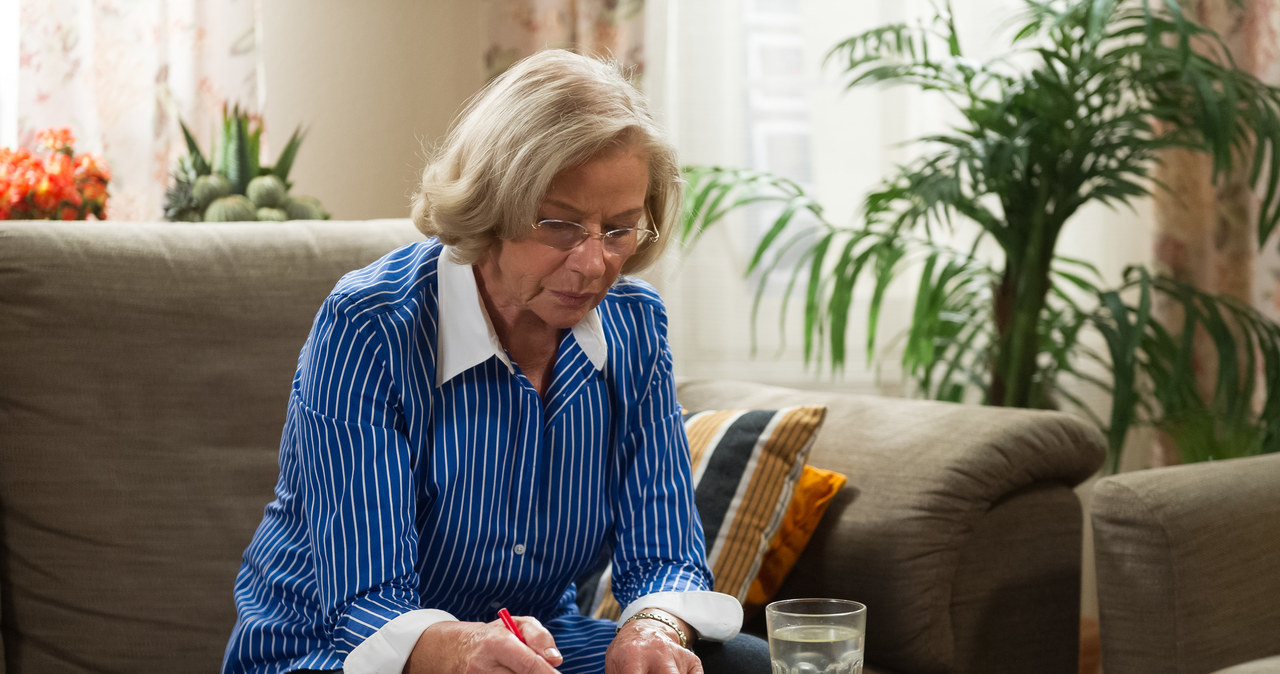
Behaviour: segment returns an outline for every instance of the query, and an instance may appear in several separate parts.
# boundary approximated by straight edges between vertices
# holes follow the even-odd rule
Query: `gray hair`
[[[475,265],[501,240],[522,238],[536,219],[536,212],[557,173],[585,162],[608,147],[634,143],[648,155],[650,180],[645,202],[650,225],[660,236],[625,262],[621,272],[633,273],[649,266],[662,255],[680,210],[682,183],[677,155],[652,117],[642,94],[629,82],[617,62],[598,60],[562,50],[545,50],[519,61],[470,100],[427,164],[412,203],[412,220],[419,230],[454,248],[458,263]]]

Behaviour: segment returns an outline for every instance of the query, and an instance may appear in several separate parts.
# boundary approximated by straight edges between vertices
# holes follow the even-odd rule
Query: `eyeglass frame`
[[[639,226],[633,227],[617,228],[606,231],[602,227],[600,232],[596,233],[591,231],[581,223],[560,218],[540,218],[532,224],[531,229],[540,230],[545,223],[554,222],[573,225],[582,230],[583,236],[578,241],[568,248],[561,248],[544,241],[535,239],[539,243],[552,249],[567,253],[574,250],[592,238],[600,240],[605,252],[615,256],[624,254],[613,252],[608,249],[608,240],[622,240],[619,236],[611,236],[618,232],[634,232],[637,238],[635,250],[625,254],[629,256],[638,252],[644,247],[659,239],[661,234],[655,229]],[[646,206],[645,212],[648,223],[654,222]],[[648,235],[641,240],[641,234]]]

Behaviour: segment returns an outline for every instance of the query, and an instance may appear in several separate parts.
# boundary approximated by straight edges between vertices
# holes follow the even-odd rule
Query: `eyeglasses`
[[[565,251],[573,250],[590,238],[599,238],[606,253],[616,256],[628,256],[659,237],[658,232],[640,227],[604,229],[599,233],[592,233],[579,223],[555,219],[543,219],[534,223],[532,237],[538,242],[555,249]]]

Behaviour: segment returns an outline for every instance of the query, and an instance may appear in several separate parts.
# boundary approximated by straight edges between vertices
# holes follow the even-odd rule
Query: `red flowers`
[[[88,153],[76,155],[73,149],[75,139],[69,128],[50,129],[37,133],[37,140],[48,153],[44,158],[22,148],[15,149],[0,148],[0,219],[59,219],[63,220],[86,219],[91,215],[99,219],[106,219],[107,186],[112,174],[100,158]]]

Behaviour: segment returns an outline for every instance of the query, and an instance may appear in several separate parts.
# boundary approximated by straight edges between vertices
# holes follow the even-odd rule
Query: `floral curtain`
[[[179,115],[205,147],[220,120],[223,101],[234,101],[261,110],[262,96],[261,61],[258,48],[259,0],[19,0],[19,68],[17,82],[17,145],[35,148],[35,133],[47,127],[70,127],[77,139],[76,149],[100,153],[112,171],[108,217],[112,219],[160,219],[167,174],[185,147],[176,119]]]
[[[1156,227],[1155,259],[1162,272],[1209,292],[1231,295],[1258,308],[1274,320],[1280,319],[1280,238],[1260,246],[1255,232],[1260,198],[1248,184],[1248,166],[1244,166],[1214,183],[1211,179],[1211,165],[1204,156],[1178,151],[1167,154],[1155,177],[1171,188],[1157,192],[1155,201]],[[1224,0],[1182,0],[1186,12],[1219,34],[1239,66],[1272,85],[1280,81],[1280,0],[1246,0],[1238,4]],[[1216,360],[1209,344],[1202,342],[1196,360],[1203,396],[1210,397],[1216,376]],[[1157,316],[1172,330],[1181,324],[1181,314],[1172,304],[1156,306]],[[1178,462],[1175,449],[1164,442],[1156,450],[1151,462],[1156,465]]]
[[[1253,54],[1251,67],[1255,75],[1269,84],[1280,85],[1280,3],[1276,0],[1251,0],[1247,3],[1248,13],[1243,19],[1253,24],[1249,29],[1249,46]],[[1257,307],[1273,320],[1280,321],[1280,234],[1276,234],[1262,247],[1258,254],[1255,277],[1256,289],[1254,298]]]
[[[633,70],[637,79],[644,73],[643,42],[644,0],[488,0],[488,26],[490,43],[485,53],[485,70],[490,78],[499,74],[516,61],[542,48],[571,48],[581,52],[615,58]]]

